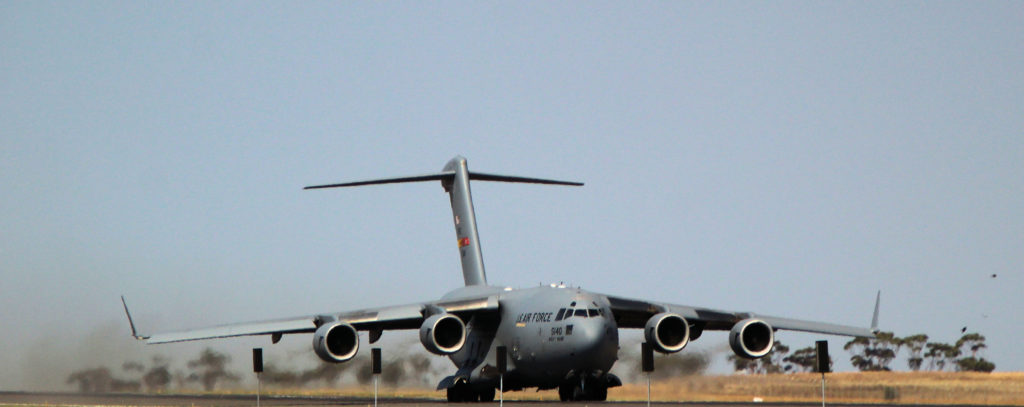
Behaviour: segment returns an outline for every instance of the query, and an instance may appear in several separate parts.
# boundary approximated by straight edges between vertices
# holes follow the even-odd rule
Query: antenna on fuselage
[[[487,283],[469,184],[469,180],[578,186],[584,183],[535,178],[489,174],[469,171],[465,157],[456,156],[445,165],[441,173],[405,177],[389,178],[333,184],[309,186],[303,189],[316,189],[397,183],[432,181],[439,180],[450,198],[457,241],[460,253],[465,285],[486,285]]]

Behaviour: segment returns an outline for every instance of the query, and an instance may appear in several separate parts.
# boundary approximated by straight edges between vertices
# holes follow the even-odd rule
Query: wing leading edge
[[[312,333],[321,325],[335,321],[348,323],[358,330],[371,332],[371,342],[375,341],[383,330],[404,329],[418,329],[427,315],[439,311],[454,314],[467,321],[471,314],[496,311],[500,305],[496,295],[450,301],[440,301],[356,310],[330,314],[313,315],[281,319],[222,325],[181,331],[142,335],[137,332],[135,326],[123,297],[122,299],[132,332],[132,336],[149,344],[157,344],[242,336],[271,335],[275,344],[283,334]]]
[[[880,296],[879,292],[875,305],[871,328],[860,327],[762,315],[752,313],[727,311],[681,305],[661,303],[611,296],[607,297],[619,328],[643,328],[650,317],[661,312],[671,312],[679,314],[692,324],[697,325],[703,330],[729,330],[739,321],[752,318],[763,320],[775,329],[858,337],[874,337],[877,329]]]

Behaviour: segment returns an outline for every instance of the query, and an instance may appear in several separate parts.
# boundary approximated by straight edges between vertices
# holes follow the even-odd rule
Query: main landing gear
[[[495,398],[496,393],[494,388],[475,389],[466,382],[460,382],[455,385],[447,389],[447,402],[493,402]]]

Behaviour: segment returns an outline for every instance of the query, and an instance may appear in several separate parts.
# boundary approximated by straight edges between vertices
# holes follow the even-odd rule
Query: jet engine
[[[357,330],[349,324],[342,322],[321,325],[315,332],[313,336],[313,348],[318,357],[327,362],[338,363],[345,362],[351,359],[356,355],[359,345],[359,339]]]
[[[736,323],[731,330],[729,336],[730,345],[735,354],[746,359],[756,359],[764,356],[770,352],[774,344],[774,330],[767,322],[756,319],[746,319]]]
[[[646,324],[644,331],[646,342],[651,344],[654,350],[663,353],[674,353],[683,349],[687,344],[689,340],[689,327],[688,323],[681,315],[666,312],[657,314],[651,317]]]
[[[436,314],[425,319],[420,328],[420,338],[421,342],[427,351],[439,355],[446,355],[454,353],[460,350],[466,341],[466,327],[462,320],[451,314]]]

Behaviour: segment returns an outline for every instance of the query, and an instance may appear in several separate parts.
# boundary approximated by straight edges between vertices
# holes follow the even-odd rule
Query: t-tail
[[[440,173],[404,177],[380,179],[325,185],[309,186],[303,189],[315,189],[396,183],[430,181],[439,180],[450,198],[457,241],[460,254],[465,286],[487,285],[486,276],[479,239],[470,188],[470,180],[581,186],[584,183],[534,178],[488,174],[469,171],[465,157],[457,156],[448,162]]]

